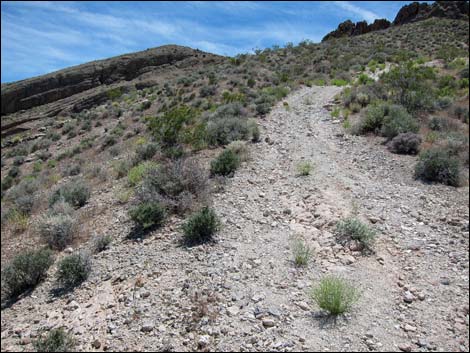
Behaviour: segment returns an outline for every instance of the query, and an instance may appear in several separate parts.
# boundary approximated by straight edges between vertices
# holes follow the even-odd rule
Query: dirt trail
[[[177,246],[180,235],[177,221],[140,242],[124,240],[130,225],[123,210],[113,206],[97,220],[97,229],[106,225],[117,239],[111,249],[95,256],[93,273],[88,283],[65,297],[55,298],[50,297],[51,281],[47,281],[36,289],[33,294],[2,312],[2,350],[18,349],[18,344],[29,344],[28,340],[42,327],[66,324],[72,327],[82,350],[91,350],[94,339],[109,350],[229,350],[326,351],[375,350],[386,351],[402,349],[423,350],[468,350],[468,189],[422,184],[411,177],[416,157],[391,155],[377,139],[344,135],[340,125],[332,121],[325,107],[341,89],[335,87],[313,87],[300,89],[285,99],[288,105],[278,104],[268,116],[261,120],[263,142],[251,146],[251,160],[243,165],[214,198],[214,207],[223,220],[223,227],[215,243],[187,249]],[[339,274],[355,283],[362,290],[362,298],[352,313],[334,324],[317,317],[307,292],[326,273]],[[336,221],[354,212],[376,228],[380,234],[375,245],[375,254],[367,256],[352,252],[335,241],[333,231]],[[303,237],[315,252],[307,269],[296,269],[292,262],[291,242],[294,237]],[[298,177],[295,166],[302,160],[313,162],[314,169],[310,176]],[[99,195],[95,203],[106,203],[113,190]],[[402,300],[406,289],[415,295],[410,305]],[[135,287],[136,278],[142,278],[143,287]]]

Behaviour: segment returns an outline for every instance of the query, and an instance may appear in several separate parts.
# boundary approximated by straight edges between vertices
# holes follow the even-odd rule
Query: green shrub
[[[112,164],[112,167],[113,169],[116,174],[116,178],[119,179],[120,179],[128,174],[129,168],[130,170],[131,165],[130,161],[126,159],[122,160],[119,160]]]
[[[230,150],[236,154],[241,162],[246,161],[249,159],[249,150],[247,145],[246,142],[242,141],[232,141],[226,148]]]
[[[247,126],[249,133],[249,134],[251,137],[251,141],[255,143],[260,141],[260,132],[258,124],[256,120],[254,119],[248,119],[247,122]],[[468,111],[467,114],[468,116]]]
[[[239,157],[232,151],[228,149],[226,149],[220,153],[217,158],[212,161],[210,168],[211,175],[217,175],[228,176],[233,174],[238,167],[240,163]]]
[[[158,164],[154,162],[148,161],[141,163],[134,167],[129,170],[128,175],[128,182],[130,186],[135,186],[141,182],[145,173],[149,170],[153,168],[157,168]]]
[[[116,87],[118,88],[111,89],[106,92],[108,98],[112,100],[115,100],[122,96],[123,93],[120,87]]]
[[[292,246],[292,250],[294,257],[294,262],[297,267],[307,266],[309,260],[312,254],[311,250],[308,246],[303,240],[299,238],[300,239],[295,239]]]
[[[381,134],[389,139],[389,140],[401,133],[417,133],[419,129],[419,126],[415,119],[409,114],[404,107],[396,105],[392,105],[389,109],[388,115],[384,117],[381,129]]]
[[[373,132],[377,132],[381,129],[383,122],[385,116],[389,113],[390,107],[389,103],[383,102],[378,103],[367,106],[366,114],[364,118],[361,122],[360,128],[363,132],[367,132],[371,131]]]
[[[220,222],[215,212],[207,207],[204,207],[202,210],[192,215],[186,222],[183,226],[184,239],[187,244],[193,244],[205,242],[212,240],[213,235],[219,230],[220,226]]]
[[[51,206],[58,201],[62,199],[64,200],[74,207],[79,208],[85,205],[89,198],[91,193],[89,188],[83,181],[79,180],[75,180],[61,186],[56,190],[52,194],[49,200],[49,205]]]
[[[419,156],[419,160],[415,167],[415,178],[427,181],[436,182],[452,186],[458,186],[460,183],[460,164],[457,158],[453,157],[448,151],[440,148],[433,148],[422,152]]]
[[[47,335],[39,337],[37,340],[33,341],[33,345],[37,352],[73,352],[75,348],[75,341],[72,335],[68,333],[62,328],[57,328],[49,331]]]
[[[158,145],[154,143],[143,143],[145,144],[140,144],[136,149],[136,155],[135,153],[134,163],[138,163],[141,161],[149,160],[150,159],[156,154],[159,149]]]
[[[98,253],[103,251],[107,249],[112,241],[112,237],[109,235],[100,235],[95,238],[93,242],[93,249],[95,253]]]
[[[313,168],[313,166],[310,162],[306,161],[302,162],[301,162],[297,165],[297,169],[298,175],[303,176],[309,176]]]
[[[322,309],[326,311],[331,315],[338,315],[350,311],[353,305],[359,300],[360,294],[358,290],[353,285],[349,284],[346,280],[339,277],[331,276],[327,276],[322,278],[318,286],[312,289],[311,294],[312,300]]]
[[[133,220],[137,227],[143,230],[148,230],[162,226],[164,222],[166,216],[166,212],[164,207],[160,203],[156,202],[146,202],[148,203],[143,203],[135,207],[129,211],[130,218]]]
[[[189,127],[194,120],[195,116],[195,112],[189,107],[185,106],[181,106],[172,109],[161,116],[153,117],[147,117],[146,119],[148,127],[155,139],[165,147],[170,147],[181,143],[184,139],[184,135],[188,133]]]
[[[57,272],[57,281],[63,288],[67,289],[71,289],[79,285],[87,279],[91,270],[91,260],[89,254],[84,252],[80,252],[75,254],[70,255],[64,258],[59,262]]]
[[[370,249],[371,246],[374,241],[376,236],[376,232],[356,218],[352,217],[344,219],[338,222],[336,226],[336,233],[340,236],[350,238],[358,241],[366,247]]]
[[[5,267],[2,271],[1,277],[2,279],[2,288],[5,292],[7,298],[13,298],[35,287],[46,275],[47,271],[54,261],[52,251],[48,249],[27,251],[17,256],[9,263]]]
[[[344,86],[348,85],[349,82],[345,80],[341,79],[333,79],[332,81],[331,79],[331,84],[335,86]]]

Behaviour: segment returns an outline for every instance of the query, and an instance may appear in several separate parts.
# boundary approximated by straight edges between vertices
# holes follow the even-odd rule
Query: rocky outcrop
[[[384,19],[376,19],[372,24],[368,24],[366,21],[362,21],[355,23],[349,20],[342,23],[338,26],[337,30],[331,32],[324,37],[322,41],[325,41],[334,38],[339,38],[344,37],[355,36],[367,33],[374,31],[385,29],[391,26],[391,24],[388,20]]]
[[[104,60],[96,61],[76,66],[38,77],[1,85],[1,115],[8,114],[57,101],[91,89],[99,86],[112,84],[124,81],[130,81],[144,75],[149,72],[166,65],[185,66],[180,64],[190,65],[209,58],[217,56],[186,47],[168,45],[131,54],[123,55]]]
[[[469,5],[468,1],[437,1],[432,4],[414,2],[401,8],[393,22],[394,25],[402,25],[408,23],[427,19],[433,17],[437,17],[455,19],[468,19]]]
[[[355,36],[371,32],[385,29],[393,25],[396,26],[419,21],[434,17],[457,19],[468,19],[469,5],[468,1],[435,1],[432,5],[425,3],[414,2],[401,8],[394,19],[393,24],[385,19],[377,19],[371,25],[364,21],[354,23],[348,20],[340,24],[336,30],[329,33],[321,40],[325,41],[336,38]]]

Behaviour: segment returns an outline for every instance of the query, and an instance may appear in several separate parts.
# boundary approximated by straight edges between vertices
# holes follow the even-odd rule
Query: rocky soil
[[[60,296],[53,296],[53,274],[30,295],[1,312],[1,351],[32,350],[31,342],[41,331],[64,325],[74,333],[80,350],[152,351],[156,350],[285,351],[468,351],[469,330],[468,187],[457,188],[424,184],[411,178],[416,157],[394,155],[388,152],[380,139],[345,135],[340,124],[332,120],[327,109],[340,87],[311,87],[296,91],[261,121],[263,142],[251,146],[251,161],[243,164],[234,177],[215,190],[213,205],[224,223],[215,243],[189,248],[180,246],[179,219],[172,219],[164,229],[156,231],[142,241],[133,241],[126,238],[131,226],[124,208],[110,201],[114,190],[94,195],[88,207],[104,209],[102,215],[94,220],[93,228],[114,236],[111,248],[93,257],[93,272],[87,282],[73,292]],[[337,274],[349,279],[362,290],[362,298],[351,313],[333,322],[321,316],[307,294],[312,286],[326,273]],[[333,233],[335,221],[355,213],[379,232],[373,255],[366,255],[337,243]],[[302,237],[315,252],[307,268],[299,269],[293,265],[291,247],[294,237]],[[297,176],[296,167],[300,161],[312,161],[314,169],[310,176]]]

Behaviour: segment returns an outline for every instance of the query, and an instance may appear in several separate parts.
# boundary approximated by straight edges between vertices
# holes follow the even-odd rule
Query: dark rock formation
[[[424,3],[414,2],[401,8],[392,24],[396,26],[427,19],[433,17],[437,17],[455,19],[464,19],[468,20],[469,5],[468,1],[436,1],[431,5]],[[392,25],[387,19],[379,19],[368,25],[366,21],[358,22],[354,24],[352,21],[348,20],[340,24],[336,30],[331,32],[324,37],[321,41],[326,41],[333,38],[337,38],[355,36],[375,31],[386,29]]]
[[[123,55],[104,60],[96,61],[76,66],[38,77],[1,85],[1,115],[8,114],[57,101],[94,88],[100,86],[133,80],[167,65],[173,65],[177,67],[183,67],[217,56],[186,47],[168,45],[131,54]],[[99,93],[98,98],[102,101],[103,94]]]
[[[332,38],[338,38],[348,36],[355,36],[363,34],[374,31],[385,29],[391,26],[391,24],[388,20],[384,19],[377,19],[371,24],[367,24],[366,20],[355,23],[349,20],[342,23],[338,26],[337,30],[331,32],[324,37],[322,40],[323,42]]]
[[[468,1],[437,1],[432,4],[414,2],[401,8],[393,22],[394,25],[402,25],[408,23],[427,19],[433,17],[437,17],[455,19],[463,19],[468,18],[469,6]]]

